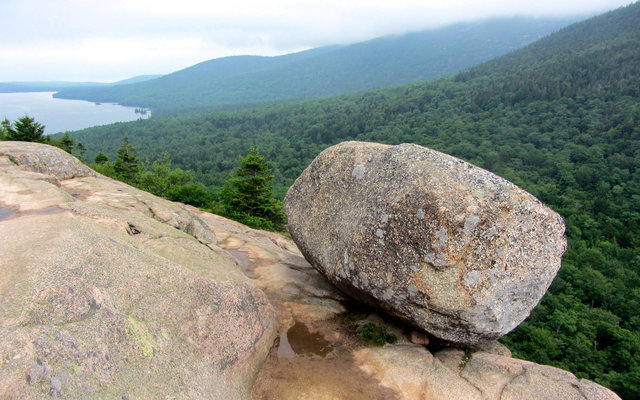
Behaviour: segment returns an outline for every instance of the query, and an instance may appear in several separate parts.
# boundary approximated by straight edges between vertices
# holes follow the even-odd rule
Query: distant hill
[[[280,196],[319,152],[335,143],[352,139],[393,144],[412,142],[457,156],[505,177],[537,196],[563,216],[569,245],[561,269],[552,286],[530,318],[503,339],[517,357],[563,368],[612,388],[626,400],[638,400],[640,393],[640,174],[640,2],[570,26],[524,48],[451,77],[331,98],[301,101],[232,112],[169,116],[84,130],[75,135],[93,152],[101,150],[113,157],[125,133],[143,158],[154,160],[167,150],[175,166],[195,170],[197,179],[215,189],[237,165],[237,156],[246,154],[250,146],[257,146],[271,163]]]
[[[15,82],[0,82],[0,93],[33,92],[53,92],[65,89],[74,88],[99,88],[112,86],[116,85],[136,83],[161,77],[163,75],[141,75],[112,83],[90,82],[56,81],[37,81]]]
[[[324,47],[276,57],[238,56],[210,60],[162,77],[141,83],[115,87],[87,88],[73,88],[61,90],[55,97],[88,100],[98,102],[116,102],[124,105],[149,107],[155,110],[200,110],[233,106],[328,96],[430,79],[452,74],[517,49],[569,24],[577,19],[551,19],[507,18],[460,24],[438,29],[380,38],[352,45]]]
[[[96,87],[109,85],[105,83],[89,82],[52,81],[35,81],[31,82],[0,82],[0,93],[34,92],[54,92],[63,89],[73,87]]]
[[[159,74],[156,74],[152,75],[142,75],[118,81],[111,84],[110,86],[122,85],[138,83],[147,81],[159,78],[163,76],[164,75]]]

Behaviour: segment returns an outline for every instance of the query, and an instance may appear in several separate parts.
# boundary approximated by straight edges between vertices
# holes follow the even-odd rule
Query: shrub
[[[397,337],[393,334],[387,332],[385,327],[379,325],[373,322],[368,322],[358,328],[357,331],[360,337],[363,344],[368,345],[378,346],[382,346],[386,343],[393,344],[397,342]]]

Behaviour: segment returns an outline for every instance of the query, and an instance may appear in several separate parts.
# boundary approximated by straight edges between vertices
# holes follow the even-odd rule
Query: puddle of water
[[[228,252],[235,257],[240,264],[245,275],[251,279],[257,279],[258,277],[253,271],[253,267],[249,259],[246,254],[239,250],[231,249],[227,249]]]
[[[280,335],[277,354],[279,358],[291,358],[297,355],[302,356],[315,356],[324,357],[333,350],[333,345],[328,341],[319,333],[314,333],[310,332],[306,325],[297,321],[287,332],[285,332]]]
[[[12,210],[5,208],[0,207],[0,221],[11,218],[15,213]]]
[[[381,386],[379,381],[358,367],[352,355],[352,350],[360,345],[349,336],[341,334],[336,342],[329,342],[319,333],[310,333],[306,325],[296,321],[295,325],[280,336],[258,375],[252,391],[251,400],[276,400],[396,400],[400,398],[393,389]],[[339,329],[340,319],[318,321],[318,323],[326,324],[329,331]]]
[[[284,332],[280,334],[277,353],[278,358],[290,358],[295,357],[295,353],[289,343],[288,338],[288,332]]]

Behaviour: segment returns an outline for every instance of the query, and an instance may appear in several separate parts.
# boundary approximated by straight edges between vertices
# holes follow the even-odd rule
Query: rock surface
[[[466,345],[478,344],[504,335],[524,320],[546,291],[558,271],[566,244],[563,219],[530,194],[492,173],[450,156],[415,145],[407,144],[396,146],[357,142],[346,142],[324,150],[302,174],[290,189],[285,199],[285,209],[291,234],[307,260],[347,294],[399,317],[442,339]]]
[[[251,229],[235,222],[190,208],[215,232],[221,246],[240,259],[246,272],[267,295],[277,312],[279,323],[279,337],[259,375],[252,393],[252,400],[448,400],[454,398],[458,400],[619,400],[618,396],[606,388],[562,370],[511,358],[509,350],[498,342],[491,341],[465,351],[453,348],[430,352],[426,347],[411,343],[411,337],[415,332],[410,326],[398,326],[373,314],[365,317],[360,309],[352,310],[342,294],[335,288],[306,261],[292,241],[277,234]],[[398,337],[398,344],[381,347],[364,347],[355,333],[355,327],[369,320],[383,325]],[[301,333],[298,328],[301,324],[308,328]],[[313,346],[322,341],[322,350]],[[349,322],[355,318],[365,318],[355,322]]]
[[[219,247],[212,230],[190,211],[179,205],[100,176],[63,151],[49,146],[29,143],[0,142],[0,336],[0,398],[30,399],[39,398],[194,398],[241,399],[249,397],[252,383],[275,338],[276,316],[265,295],[246,278],[234,257]]]
[[[383,386],[395,390],[400,400],[439,400],[462,399],[503,400],[593,400],[620,399],[613,392],[588,380],[579,379],[567,371],[490,353],[480,352],[465,354],[462,350],[450,349],[440,351],[433,354],[414,345],[400,345],[381,348],[367,348],[356,351],[355,358],[361,367],[381,381]]]
[[[462,350],[448,349],[431,353],[425,347],[409,343],[412,327],[399,326],[370,314],[367,319],[384,325],[398,336],[398,344],[375,348],[363,347],[354,331],[363,313],[352,310],[342,294],[307,262],[291,240],[273,233],[263,232],[187,206],[172,203],[97,175],[58,180],[59,187],[51,182],[51,175],[28,171],[8,160],[7,143],[0,142],[0,351],[0,398],[138,399],[163,398],[283,400],[391,400],[410,399],[433,400],[453,398],[498,400],[496,393],[502,392],[503,399],[543,399],[552,389],[558,393],[553,399],[620,400],[615,394],[592,382],[579,380],[567,372],[505,357],[506,349],[496,343],[487,344],[466,355]],[[22,149],[39,157],[44,146],[21,143]],[[265,357],[253,386],[253,378]]]
[[[252,229],[218,216],[192,210],[215,232],[221,246],[234,254],[241,261],[247,274],[267,295],[277,312],[279,323],[279,337],[260,373],[252,392],[252,400],[376,400],[538,400],[545,399],[620,400],[613,392],[588,380],[579,379],[566,371],[511,358],[510,351],[498,342],[491,341],[464,351],[456,348],[438,349],[431,353],[429,349],[411,342],[414,331],[410,326],[399,326],[374,314],[364,315],[362,309],[352,307],[342,294],[306,261],[291,240],[276,234]],[[366,347],[361,344],[354,329],[367,321],[381,324],[398,337],[398,344],[381,347]],[[297,329],[302,324],[308,329]]]

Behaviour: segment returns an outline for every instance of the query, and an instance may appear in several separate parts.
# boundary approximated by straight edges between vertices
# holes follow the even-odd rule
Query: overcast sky
[[[629,4],[632,0],[490,0],[482,1],[460,0],[325,0],[319,1],[289,0],[233,0],[225,2],[210,0],[0,0],[0,81],[62,80],[111,82],[143,74],[162,74],[172,72],[209,59],[238,54],[278,55],[330,44],[351,43],[380,36],[437,27],[460,21],[468,21],[497,16],[529,15],[534,16],[554,16],[593,15]]]

